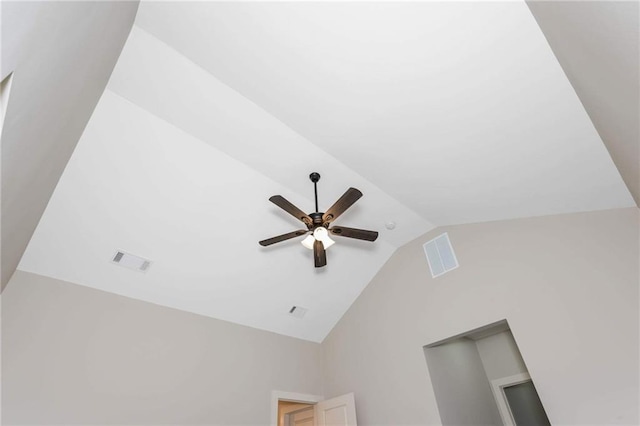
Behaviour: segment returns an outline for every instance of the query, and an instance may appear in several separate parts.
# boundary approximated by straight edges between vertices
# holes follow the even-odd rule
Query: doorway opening
[[[550,425],[550,422],[543,407],[534,385],[528,372],[493,380],[491,382],[492,390],[502,417],[504,424],[508,426],[525,425],[529,424],[534,425]]]
[[[538,394],[507,321],[503,320],[424,346],[424,351],[431,380],[443,425],[486,424],[512,426],[533,425],[544,426],[550,423]]]
[[[271,392],[271,426],[278,426],[282,423],[286,426],[357,426],[355,403],[355,397],[353,393],[346,394],[327,399],[322,396],[275,391]]]
[[[13,73],[11,73],[3,79],[0,83],[0,134],[2,130],[9,100],[9,97],[12,83]]]
[[[271,400],[271,426],[310,426],[314,425],[314,405],[324,400],[324,396],[288,392],[272,391]],[[311,422],[303,422],[310,418]],[[296,420],[300,423],[295,423]]]
[[[278,426],[313,426],[315,421],[314,412],[314,404],[301,403],[283,400],[278,400]]]

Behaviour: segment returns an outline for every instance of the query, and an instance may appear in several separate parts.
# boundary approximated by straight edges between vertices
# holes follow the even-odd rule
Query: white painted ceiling
[[[640,1],[543,1],[531,0],[526,2],[539,25],[601,137],[620,173],[636,202],[640,204]]]
[[[635,205],[615,166],[525,3],[178,3],[142,2],[132,31],[105,91],[52,197],[20,265],[21,269],[188,311],[314,341],[322,340],[397,247],[440,225],[631,206]],[[332,204],[350,185],[360,189],[365,196],[335,224],[378,230],[382,236],[373,244],[341,238],[328,251],[328,267],[314,270],[311,253],[294,240],[263,249],[256,241],[302,227],[267,199],[279,193],[306,211],[313,210],[313,187],[307,176],[312,170],[322,173],[319,190],[321,210]],[[117,267],[108,261],[118,249],[151,259],[155,264],[144,274]],[[292,304],[310,309],[302,321],[286,315]],[[398,224],[392,232],[383,227],[390,219]]]
[[[2,127],[0,180],[1,190],[0,288],[3,289],[16,269],[62,173],[107,83],[135,19],[137,7],[137,1],[117,2],[91,2],[15,1],[3,0],[0,7],[0,73],[1,79],[12,73],[10,99]]]

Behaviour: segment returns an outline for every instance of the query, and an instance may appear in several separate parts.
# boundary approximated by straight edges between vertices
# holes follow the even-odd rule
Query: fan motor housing
[[[322,226],[323,222],[323,217],[324,213],[320,212],[313,212],[315,213],[310,213],[309,216],[310,217],[312,218],[313,227]]]

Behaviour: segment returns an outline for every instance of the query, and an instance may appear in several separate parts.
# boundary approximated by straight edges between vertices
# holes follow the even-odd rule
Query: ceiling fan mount
[[[312,172],[309,177],[310,179],[313,183],[317,183],[320,179],[320,174],[316,172]]]
[[[325,212],[318,212],[317,183],[320,179],[320,173],[314,172],[308,176],[314,185],[315,205],[315,212],[307,214],[279,195],[271,196],[269,200],[305,224],[307,228],[270,238],[259,242],[263,246],[267,246],[307,234],[312,233],[301,243],[306,247],[314,250],[314,267],[322,267],[326,265],[326,249],[334,243],[328,235],[333,235],[363,240],[372,242],[376,240],[379,232],[366,230],[336,226],[330,228],[331,223],[356,202],[363,194],[355,188],[350,188]]]

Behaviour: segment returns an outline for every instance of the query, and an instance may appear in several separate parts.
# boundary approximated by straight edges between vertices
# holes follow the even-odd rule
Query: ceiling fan
[[[350,188],[324,213],[318,211],[317,183],[320,179],[320,173],[312,172],[309,177],[314,184],[315,200],[315,212],[306,214],[283,197],[279,195],[271,196],[269,200],[305,224],[307,228],[295,231],[260,241],[260,245],[267,246],[297,237],[309,234],[302,242],[304,246],[314,251],[314,264],[316,268],[327,265],[325,250],[335,243],[328,234],[342,237],[353,238],[372,242],[376,240],[379,232],[353,228],[334,226],[329,228],[330,224],[356,202],[363,195],[358,189]]]

